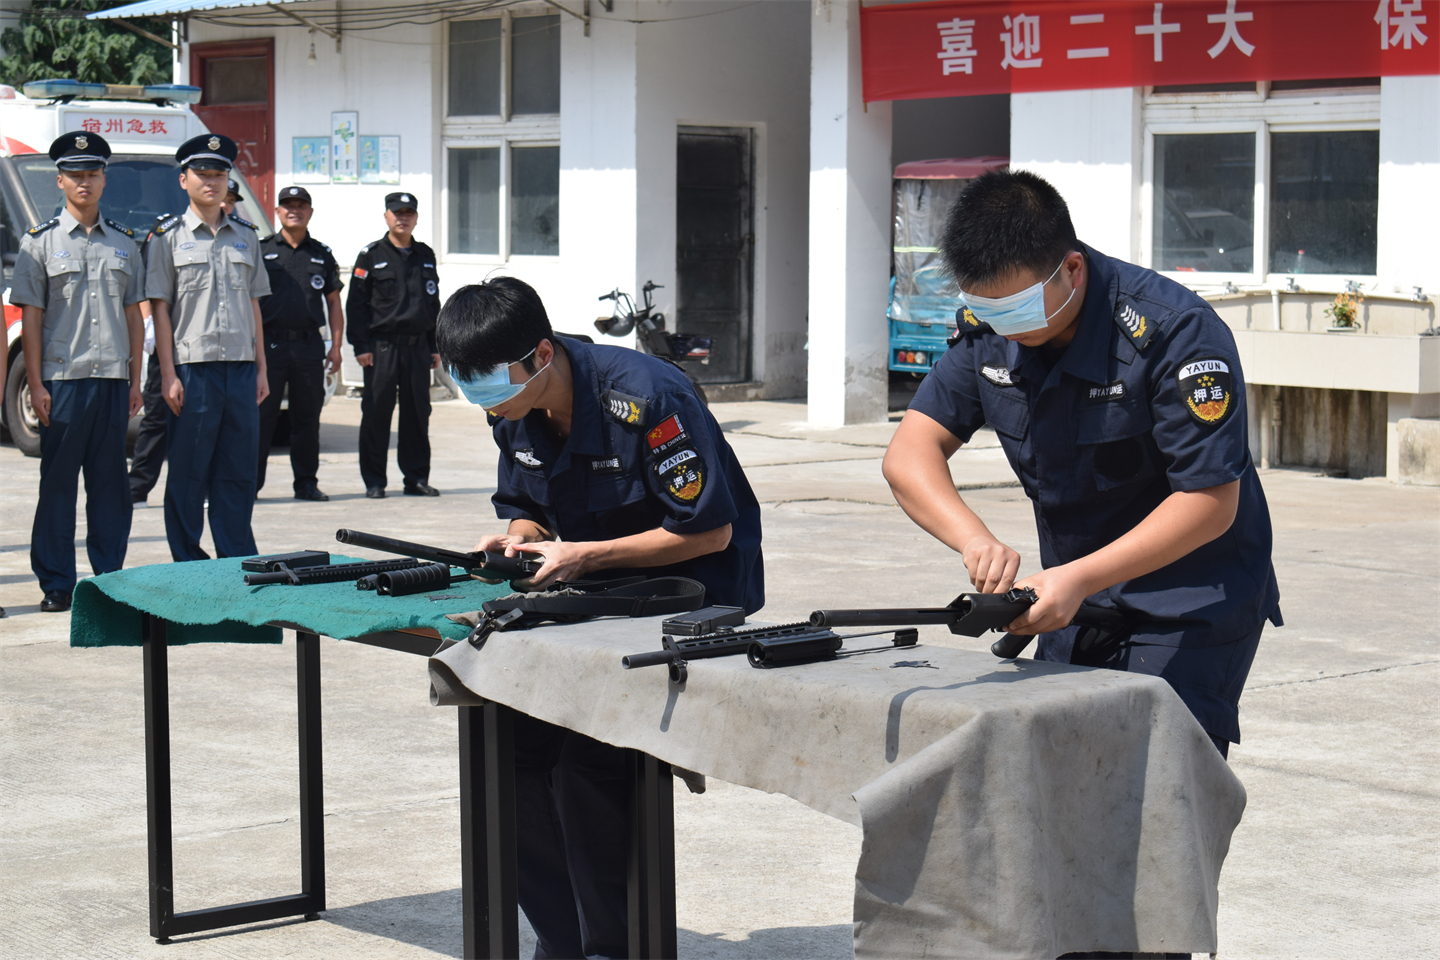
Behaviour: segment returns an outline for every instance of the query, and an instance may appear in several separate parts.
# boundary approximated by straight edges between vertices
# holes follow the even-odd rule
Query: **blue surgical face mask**
[[[517,396],[531,381],[548,367],[548,363],[533,374],[527,380],[520,383],[511,383],[509,379],[509,367],[528,358],[536,352],[533,348],[529,353],[515,361],[499,364],[489,374],[475,378],[462,378],[451,368],[451,375],[468,401],[489,410]]]
[[[1072,286],[1071,296],[1053,313],[1046,315],[1044,300],[1044,288],[1063,266],[1063,260],[1050,277],[1014,294],[1001,298],[986,298],[961,291],[960,298],[977,319],[990,325],[994,332],[1002,336],[1012,336],[1044,329],[1050,319],[1064,309],[1073,298],[1075,290]]]

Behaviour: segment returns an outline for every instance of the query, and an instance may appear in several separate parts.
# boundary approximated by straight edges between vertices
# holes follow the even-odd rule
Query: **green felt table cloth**
[[[441,590],[396,598],[356,589],[353,580],[299,587],[286,584],[246,586],[239,557],[204,561],[158,564],[128,569],[81,580],[74,591],[70,640],[72,648],[143,644],[141,617],[146,612],[169,622],[168,645],[202,642],[276,643],[281,640],[281,629],[266,625],[277,620],[300,625],[316,633],[341,639],[385,631],[431,628],[447,639],[464,639],[470,628],[447,619],[445,614],[477,610],[484,601],[513,593],[508,584],[490,584],[468,579]],[[331,555],[335,564],[356,559]]]

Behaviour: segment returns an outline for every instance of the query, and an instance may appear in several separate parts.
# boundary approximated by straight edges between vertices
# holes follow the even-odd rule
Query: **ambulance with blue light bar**
[[[64,206],[63,194],[56,183],[56,167],[48,155],[51,142],[63,133],[82,130],[100,134],[112,148],[101,206],[103,214],[135,230],[142,239],[159,214],[184,211],[190,201],[178,184],[175,150],[188,138],[209,132],[188,105],[200,101],[200,87],[175,85],[124,86],[63,80],[27,82],[21,92],[0,84],[0,260],[3,264],[7,378],[4,395],[4,430],[28,455],[39,455],[38,421],[30,405],[20,341],[20,309],[9,302],[10,281],[21,238],[34,225],[54,217]],[[242,202],[235,213],[257,225],[269,222],[265,212],[258,208],[238,169],[231,175],[241,182]]]

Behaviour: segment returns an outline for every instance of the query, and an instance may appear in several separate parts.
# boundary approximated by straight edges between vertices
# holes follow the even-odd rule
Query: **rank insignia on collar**
[[[1233,381],[1229,365],[1225,360],[1218,358],[1199,358],[1186,363],[1179,368],[1177,375],[1179,394],[1192,416],[1200,423],[1209,426],[1215,426],[1226,420],[1233,408]]]
[[[533,448],[527,448],[514,450],[514,459],[524,466],[531,468],[538,468],[543,466],[542,461],[538,460],[533,454]]]
[[[986,364],[981,366],[981,374],[993,384],[1003,387],[1010,387],[1014,386],[1009,368]]]
[[[981,323],[975,316],[969,307],[962,307],[957,316],[957,320],[962,323],[971,327],[978,327]]]
[[[680,504],[692,504],[702,493],[706,468],[698,453],[687,445],[662,461],[655,462],[654,469],[667,495]]]
[[[1127,300],[1122,300],[1117,305],[1114,320],[1137,351],[1143,351],[1151,340],[1155,330],[1155,323],[1144,316]]]
[[[1101,386],[1091,386],[1087,392],[1087,400],[1093,403],[1119,401],[1126,396],[1126,387],[1124,381],[1117,381]]]
[[[648,400],[633,396],[612,389],[605,392],[601,398],[607,413],[618,422],[628,425],[644,424],[648,411]]]

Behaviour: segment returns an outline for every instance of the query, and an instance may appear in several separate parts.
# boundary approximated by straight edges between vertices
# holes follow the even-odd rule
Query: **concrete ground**
[[[148,938],[140,652],[137,648],[68,649],[68,615],[41,614],[27,555],[39,462],[0,447],[0,601],[11,614],[0,625],[0,953],[3,957],[458,957],[460,938],[457,780],[454,711],[429,707],[423,660],[354,644],[323,641],[325,791],[329,908],[318,923],[288,922],[196,935],[162,948]],[[1221,958],[1418,957],[1440,955],[1439,733],[1436,692],[1440,670],[1440,491],[1285,470],[1262,474],[1276,529],[1276,561],[1288,626],[1266,632],[1241,708],[1245,740],[1230,756],[1250,798],[1221,879]],[[804,403],[733,403],[714,406],[763,503],[769,603],[763,616],[782,623],[824,606],[941,604],[968,587],[958,558],[912,526],[892,501],[878,466],[894,423],[806,431]],[[175,648],[170,655],[178,910],[291,893],[299,889],[293,658],[285,648],[214,645]],[[676,791],[678,901],[681,955],[688,957],[848,957],[858,830],[783,798],[713,781],[704,797]],[[437,404],[432,422],[438,500],[398,496],[367,502],[355,463],[359,402],[337,398],[324,411],[320,484],[333,498],[322,505],[290,500],[288,463],[280,450],[254,515],[257,540],[265,552],[328,546],[337,527],[348,526],[461,549],[497,526],[488,503],[497,457],[478,410],[460,402]],[[1036,568],[1033,514],[991,438],[959,452],[953,472],[968,501]],[[148,509],[135,512],[129,564],[168,561],[160,508],[163,480]],[[85,575],[83,510],[76,542]],[[956,642],[927,628],[923,643]]]

